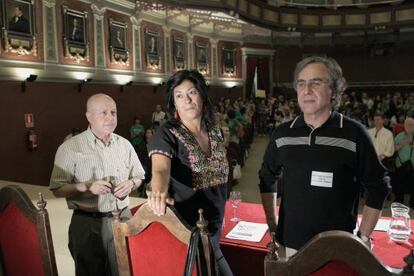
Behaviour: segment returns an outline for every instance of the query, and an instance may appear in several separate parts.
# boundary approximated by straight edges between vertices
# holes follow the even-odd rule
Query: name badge
[[[312,171],[311,182],[311,186],[321,187],[332,188],[333,177],[333,173],[329,172]]]

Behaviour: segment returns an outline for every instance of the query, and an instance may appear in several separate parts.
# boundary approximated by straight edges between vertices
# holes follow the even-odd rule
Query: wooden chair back
[[[113,229],[115,245],[120,275],[124,276],[137,275],[142,276],[155,275],[182,276],[184,273],[188,248],[192,234],[192,230],[183,220],[172,206],[168,206],[166,210],[166,214],[162,216],[156,216],[145,202],[136,212],[132,218],[124,222],[119,221],[116,217],[113,224]],[[197,251],[197,257],[192,275],[215,275],[215,261],[210,239],[207,230],[207,222],[205,221],[201,210],[199,210],[200,218],[197,224],[197,229],[193,229],[193,231],[199,231],[201,244]]]
[[[408,270],[399,270],[393,269],[383,264],[361,240],[354,235],[343,231],[328,231],[317,235],[296,253],[288,259],[279,257],[276,252],[278,248],[273,236],[272,241],[269,245],[269,252],[265,259],[265,276],[286,275],[335,275],[339,276],[344,275],[379,276],[405,273],[413,269],[407,265]]]
[[[46,209],[46,203],[41,193],[39,193],[39,200],[37,204],[38,208],[35,207],[25,192],[20,187],[13,185],[4,187],[0,191],[0,268],[3,275],[32,275],[36,276],[51,275],[57,275],[57,269],[50,227],[48,213]]]

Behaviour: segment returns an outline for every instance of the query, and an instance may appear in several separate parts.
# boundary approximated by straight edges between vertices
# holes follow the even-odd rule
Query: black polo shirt
[[[259,173],[260,182],[259,186],[262,193],[271,192],[276,192],[277,181],[283,174],[283,188],[277,233],[278,241],[285,246],[298,249],[315,235],[324,231],[333,230],[340,230],[352,232],[355,227],[358,209],[359,193],[363,187],[367,191],[366,205],[376,209],[382,209],[384,201],[389,191],[389,179],[386,175],[386,170],[379,161],[369,135],[363,125],[336,112],[332,112],[331,116],[321,127],[313,129],[306,124],[302,115],[289,122],[280,125],[273,133],[266,151],[261,169]]]

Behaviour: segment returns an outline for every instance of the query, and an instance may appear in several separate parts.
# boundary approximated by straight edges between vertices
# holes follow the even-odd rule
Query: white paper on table
[[[390,223],[390,219],[379,219],[374,229],[374,231],[382,231],[387,232],[389,228]],[[358,225],[359,226],[361,222],[361,218],[358,218]]]
[[[374,229],[374,231],[386,231],[384,232],[388,231],[389,227],[391,221],[389,220],[383,219],[379,219]]]
[[[242,240],[254,242],[260,242],[268,228],[267,224],[241,221],[225,236],[227,237],[225,238]]]

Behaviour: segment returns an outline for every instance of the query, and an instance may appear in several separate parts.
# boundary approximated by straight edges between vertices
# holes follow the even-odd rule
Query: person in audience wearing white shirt
[[[374,116],[374,121],[375,127],[368,130],[368,132],[372,140],[377,154],[380,160],[382,161],[386,158],[392,157],[394,153],[394,138],[392,132],[384,127],[384,115],[381,113],[376,113]]]
[[[154,113],[153,111],[152,118],[152,124],[154,124],[154,122],[158,122],[158,125],[161,125],[165,120],[165,112],[162,111],[161,105],[157,104],[159,105],[156,105],[156,109]]]

